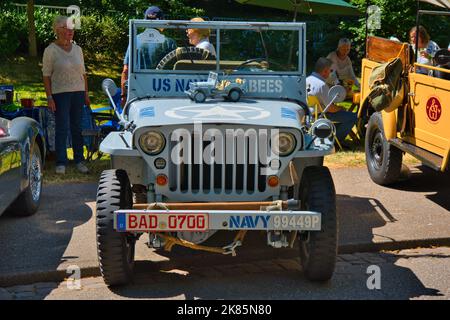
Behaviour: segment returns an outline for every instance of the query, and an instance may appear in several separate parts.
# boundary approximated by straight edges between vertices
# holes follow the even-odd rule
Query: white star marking
[[[248,119],[254,120],[266,118],[270,116],[270,112],[260,108],[245,106],[240,106],[240,108],[233,106],[228,109],[223,107],[219,105],[209,108],[201,107],[203,108],[189,107],[180,107],[169,110],[165,112],[166,116],[174,118],[183,119],[191,118],[197,120],[210,120],[214,119],[227,120],[245,120],[247,119],[240,114],[244,113],[258,113],[257,115],[252,117],[248,117]],[[179,115],[178,112],[182,112],[191,112],[196,114],[191,117]]]

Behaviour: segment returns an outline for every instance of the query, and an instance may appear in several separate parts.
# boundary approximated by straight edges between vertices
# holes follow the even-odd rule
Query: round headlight
[[[142,134],[139,139],[139,144],[142,150],[146,153],[150,155],[156,155],[160,153],[161,153],[165,146],[165,139],[163,135],[159,132],[155,131],[149,131],[147,132]]]
[[[326,119],[318,119],[313,125],[311,129],[311,134],[321,139],[329,138],[333,136],[335,132],[335,128],[333,123],[330,121]]]
[[[276,134],[274,137],[274,143],[272,144],[272,148],[273,152],[281,156],[287,156],[291,154],[294,150],[296,146],[296,139],[295,137],[292,133],[283,132]]]

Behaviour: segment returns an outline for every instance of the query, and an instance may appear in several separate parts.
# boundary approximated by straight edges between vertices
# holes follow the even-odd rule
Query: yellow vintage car
[[[403,154],[407,153],[413,156],[429,167],[442,172],[449,170],[450,141],[450,70],[444,67],[417,64],[413,48],[408,44],[376,37],[368,37],[367,42],[366,57],[362,62],[361,101],[358,113],[358,128],[365,136],[365,146],[366,162],[371,179],[376,183],[382,185],[388,185],[397,181],[400,175]],[[390,93],[389,101],[382,110],[375,108],[373,98],[375,89],[373,73],[383,67],[397,62],[401,69],[397,91]],[[435,58],[447,61],[448,68],[449,50],[440,50],[440,56]]]

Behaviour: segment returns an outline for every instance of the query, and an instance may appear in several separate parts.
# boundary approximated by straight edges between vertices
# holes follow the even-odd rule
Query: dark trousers
[[[342,142],[344,141],[346,137],[350,132],[357,121],[357,114],[352,112],[344,111],[339,111],[334,113],[328,112],[327,111],[326,115],[329,120],[337,122],[336,127],[336,136],[339,141]]]
[[[83,149],[83,142],[81,124],[82,111],[83,109],[85,98],[85,92],[69,92],[54,94],[53,97],[56,105],[55,120],[55,139],[56,161],[56,165],[67,165],[67,140],[69,129],[70,128],[75,163],[79,163],[84,160]]]

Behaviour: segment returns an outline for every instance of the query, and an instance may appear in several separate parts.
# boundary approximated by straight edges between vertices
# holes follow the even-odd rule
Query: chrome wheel
[[[35,153],[34,152],[32,156],[29,177],[29,182],[32,198],[34,202],[38,202],[40,198],[41,194],[42,182],[42,169],[41,162],[39,156]]]

